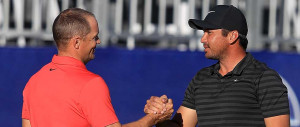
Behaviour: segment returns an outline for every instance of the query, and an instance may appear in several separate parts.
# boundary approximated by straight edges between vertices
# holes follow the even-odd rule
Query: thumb
[[[167,103],[168,101],[168,99],[166,95],[163,95],[159,98],[161,99],[163,103]]]

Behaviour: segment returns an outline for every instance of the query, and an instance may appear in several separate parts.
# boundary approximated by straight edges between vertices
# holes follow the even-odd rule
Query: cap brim
[[[220,29],[221,27],[211,24],[203,20],[191,19],[189,19],[188,23],[191,28],[196,29],[202,30],[209,29]]]

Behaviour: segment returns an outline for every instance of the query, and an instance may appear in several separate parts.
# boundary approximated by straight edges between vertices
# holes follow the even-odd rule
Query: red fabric
[[[23,102],[22,119],[29,119],[32,127],[91,127],[89,126],[98,127],[102,127],[119,121],[115,114],[111,101],[108,87],[104,81],[100,76],[88,71],[83,63],[80,61],[70,57],[57,56],[55,55],[52,60],[52,62],[46,65],[34,75],[31,78],[26,85],[23,92]]]

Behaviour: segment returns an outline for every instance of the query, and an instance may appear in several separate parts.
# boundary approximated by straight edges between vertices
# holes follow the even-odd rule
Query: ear
[[[232,31],[230,32],[228,37],[230,38],[228,38],[230,43],[233,44],[236,42],[239,36],[239,34],[237,30]]]
[[[79,36],[74,36],[71,40],[71,42],[72,46],[76,49],[79,49],[81,41]]]

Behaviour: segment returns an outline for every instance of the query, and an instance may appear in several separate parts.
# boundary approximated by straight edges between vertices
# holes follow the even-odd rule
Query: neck
[[[83,62],[85,65],[87,63],[84,63],[80,58],[77,54],[76,56],[76,53],[73,53],[68,51],[64,51],[58,50],[58,56],[64,56],[71,57]]]
[[[232,71],[239,62],[246,56],[246,52],[242,51],[244,52],[236,52],[230,55],[228,55],[224,58],[219,60],[220,66],[220,68],[219,73],[223,76]]]

